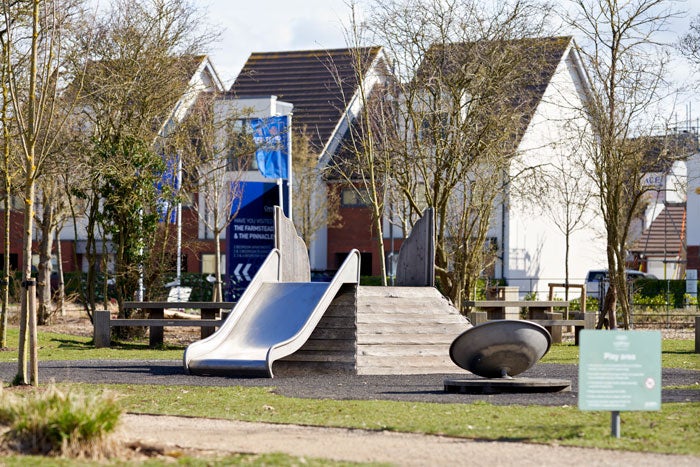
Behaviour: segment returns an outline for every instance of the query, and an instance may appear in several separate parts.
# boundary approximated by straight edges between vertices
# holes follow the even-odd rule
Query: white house
[[[531,170],[533,176],[516,179],[497,210],[490,236],[498,243],[500,254],[495,270],[496,277],[506,280],[509,286],[518,286],[521,294],[536,293],[539,299],[546,298],[549,283],[563,283],[566,276],[565,260],[568,240],[568,279],[570,283],[584,284],[587,271],[606,267],[604,230],[601,216],[596,213],[595,187],[591,179],[585,156],[585,144],[593,137],[583,112],[588,84],[574,40],[569,37],[541,39],[548,42],[545,61],[539,61],[542,71],[537,77],[541,82],[531,84],[538,90],[534,96],[530,119],[523,132],[517,148],[518,156],[511,165],[510,176]]]
[[[688,172],[686,215],[687,222],[686,229],[686,252],[687,256],[686,273],[686,277],[688,281],[688,292],[692,294],[697,298],[697,286],[698,270],[700,270],[700,152],[696,152],[687,160],[687,174]]]

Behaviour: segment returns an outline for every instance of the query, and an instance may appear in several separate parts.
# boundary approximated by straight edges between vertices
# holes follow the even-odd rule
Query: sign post
[[[660,411],[661,401],[661,335],[660,331],[616,331],[582,330],[580,338],[579,385],[578,404],[580,410],[611,410],[611,436],[620,438],[620,411]]]

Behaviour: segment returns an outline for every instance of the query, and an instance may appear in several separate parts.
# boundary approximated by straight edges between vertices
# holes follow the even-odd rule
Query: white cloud
[[[211,55],[215,66],[226,83],[230,85],[252,52],[263,52],[345,47],[343,23],[350,13],[345,0],[264,0],[242,2],[227,0],[211,0],[208,5],[209,17],[212,23],[222,29],[222,39],[212,48]]]

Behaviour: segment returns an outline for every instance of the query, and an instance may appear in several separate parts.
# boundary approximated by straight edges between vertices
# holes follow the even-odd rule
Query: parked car
[[[608,269],[602,269],[600,270],[592,270],[588,272],[586,280],[586,286],[587,296],[601,299],[609,284],[608,273]],[[628,282],[633,282],[641,278],[658,279],[654,275],[635,270],[626,270],[625,273]]]

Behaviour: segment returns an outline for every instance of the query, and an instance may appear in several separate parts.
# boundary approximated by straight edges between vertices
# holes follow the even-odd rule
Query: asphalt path
[[[564,379],[571,381],[571,391],[540,393],[467,394],[444,392],[445,379],[480,379],[467,373],[406,375],[380,375],[362,376],[343,374],[315,374],[299,376],[280,376],[273,378],[247,378],[220,376],[201,376],[186,374],[181,361],[155,360],[85,360],[81,361],[42,361],[39,366],[39,382],[75,382],[101,384],[139,384],[234,387],[271,387],[279,394],[291,397],[345,400],[387,400],[444,403],[467,403],[483,401],[499,405],[535,405],[552,406],[577,405],[578,365],[571,365],[539,363],[517,377],[526,378]],[[662,403],[675,402],[700,402],[700,389],[672,389],[681,386],[700,385],[700,371],[673,369],[662,369]],[[13,379],[17,371],[17,363],[3,362],[0,366],[0,380],[7,382]]]

